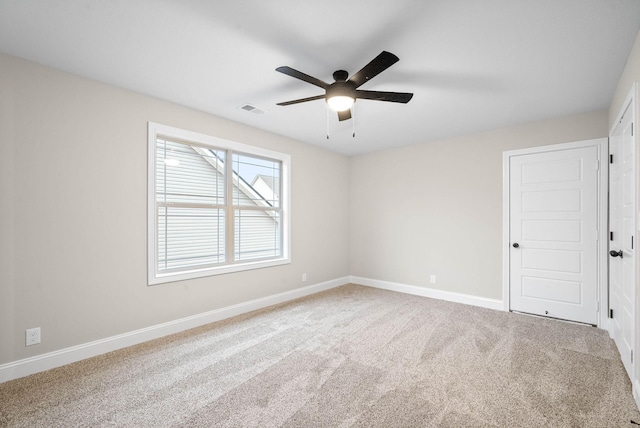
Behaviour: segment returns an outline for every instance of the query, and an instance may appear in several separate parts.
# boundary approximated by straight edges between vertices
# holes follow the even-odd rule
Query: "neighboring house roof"
[[[262,175],[258,174],[254,179],[252,183],[253,186],[257,181],[261,180],[266,184],[273,190],[279,188],[279,178],[277,177]]]
[[[279,190],[280,186],[279,179],[280,178],[276,177],[258,174],[254,179],[251,184],[252,188],[254,189],[268,201],[279,201]]]

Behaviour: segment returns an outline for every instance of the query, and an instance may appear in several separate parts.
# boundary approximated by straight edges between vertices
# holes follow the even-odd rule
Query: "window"
[[[154,123],[149,123],[148,132],[149,181],[148,185],[149,285],[289,263],[289,218],[288,175],[290,159],[288,155]]]

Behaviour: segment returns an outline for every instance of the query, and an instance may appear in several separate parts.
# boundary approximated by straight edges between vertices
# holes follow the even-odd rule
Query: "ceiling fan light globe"
[[[345,111],[351,108],[355,101],[355,99],[351,97],[347,96],[334,96],[327,99],[327,103],[332,110],[337,111]]]

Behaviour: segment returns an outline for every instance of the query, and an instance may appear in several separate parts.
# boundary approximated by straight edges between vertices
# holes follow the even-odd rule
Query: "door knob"
[[[512,246],[515,248],[519,248],[519,243],[516,242],[515,244],[514,242]]]
[[[612,250],[609,252],[612,257],[618,257],[623,258],[623,254],[622,250],[617,251],[613,250]]]

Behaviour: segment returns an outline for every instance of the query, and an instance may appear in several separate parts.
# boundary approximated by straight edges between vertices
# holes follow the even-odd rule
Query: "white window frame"
[[[249,270],[276,266],[290,263],[290,161],[290,155],[178,128],[151,122],[148,122],[148,249],[148,285],[154,285],[164,283]],[[158,272],[157,212],[156,197],[156,142],[159,137],[185,142],[207,147],[277,160],[281,162],[282,168],[281,174],[280,217],[282,224],[282,234],[281,239],[282,253],[281,257],[263,260],[235,262],[228,262],[220,265],[179,271],[162,273]],[[234,237],[225,227],[226,242],[233,245]],[[227,200],[232,204],[230,193]],[[231,157],[227,163],[231,168]]]

